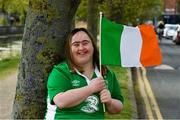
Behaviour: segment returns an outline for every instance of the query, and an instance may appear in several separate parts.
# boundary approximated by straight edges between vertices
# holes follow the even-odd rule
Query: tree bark
[[[29,5],[29,9],[27,14],[26,21],[23,38],[21,58],[19,70],[18,80],[16,89],[16,93],[14,103],[12,117],[15,119],[31,119],[36,118],[43,119],[46,111],[47,81],[48,76],[54,64],[56,64],[63,60],[64,56],[64,45],[67,34],[71,29],[71,25],[73,17],[75,13],[80,2],[80,0],[30,0]]]
[[[98,0],[88,0],[88,6],[87,21],[87,29],[91,32],[95,39],[97,39],[97,35],[98,21],[98,14],[99,16],[98,11]]]

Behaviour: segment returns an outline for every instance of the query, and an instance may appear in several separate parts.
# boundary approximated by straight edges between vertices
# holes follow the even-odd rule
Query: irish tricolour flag
[[[145,66],[143,67],[149,66],[153,66],[161,64],[162,60],[160,49],[158,45],[158,41],[156,35],[152,26],[150,25],[140,25],[136,27],[132,27],[115,23],[111,21],[104,17],[102,17],[101,22],[101,50],[101,64],[104,65],[119,65],[123,67],[138,67]]]

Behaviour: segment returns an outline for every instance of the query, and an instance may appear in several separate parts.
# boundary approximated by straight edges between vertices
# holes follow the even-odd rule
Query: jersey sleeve
[[[48,78],[48,84],[47,84],[49,99],[50,97],[51,104],[54,104],[53,99],[58,93],[64,92],[70,89],[71,89],[71,84],[70,80],[66,74],[62,71],[61,71],[55,67],[54,67]]]
[[[113,86],[112,93],[111,94],[112,98],[120,100],[123,104],[124,100],[124,99],[122,95],[121,90],[120,84],[117,79],[115,74],[112,70],[111,72],[112,78],[112,82]]]

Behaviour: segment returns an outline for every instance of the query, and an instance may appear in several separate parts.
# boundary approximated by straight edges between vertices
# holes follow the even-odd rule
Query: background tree
[[[20,119],[24,118],[28,119],[37,118],[44,118],[46,108],[47,84],[47,78],[54,64],[56,64],[63,60],[64,56],[64,44],[66,37],[67,33],[71,30],[71,24],[73,17],[80,2],[80,0],[30,0],[29,7],[26,20],[26,24],[24,33],[23,38],[21,58],[18,79],[15,98],[12,116],[13,114],[14,119]]]
[[[104,0],[100,6],[100,10],[103,11],[104,15],[110,19],[111,20],[118,22],[122,21],[123,15],[123,8],[126,0]]]
[[[5,19],[7,19],[7,15],[13,14],[17,14],[18,16],[19,18],[20,16],[20,21],[19,21],[21,24],[22,25],[24,24],[24,20],[25,20],[26,13],[28,6],[28,4],[29,0],[0,0],[0,8],[4,14],[5,15]]]
[[[9,24],[8,23],[7,18],[8,14],[6,10],[6,6],[9,2],[9,0],[5,1],[6,0],[0,0],[0,7],[2,14],[3,12],[3,16],[4,17],[0,18],[0,24],[5,25]]]
[[[136,25],[144,22],[148,20],[151,20],[162,15],[163,0],[149,0],[145,2],[144,0],[128,0],[130,1],[126,3],[125,6],[123,20],[124,23],[128,24],[127,21],[131,23],[132,25]]]
[[[88,1],[86,0],[82,0],[76,13],[76,17],[75,20],[78,21],[82,21],[86,22],[87,20],[87,11]]]
[[[131,24],[135,26],[136,25],[147,20],[152,19],[157,16],[157,17],[162,15],[163,0],[150,0],[146,1],[142,0],[104,0],[102,5],[101,3],[101,5],[100,9],[102,9],[107,17],[112,20],[118,22],[116,23],[127,24]]]
[[[152,20],[155,18],[160,18],[162,15],[163,8],[163,4],[164,0],[150,0],[146,1],[142,0],[97,0],[94,2],[94,0],[90,0],[88,1],[94,3],[94,8],[98,2],[98,12],[93,12],[92,13],[93,9],[91,9],[91,13],[99,14],[99,11],[102,11],[106,17],[118,23],[131,25],[136,26],[136,25],[147,21],[148,20]],[[87,15],[91,16],[90,15],[87,11],[87,6],[89,9],[91,5],[89,4],[87,0],[83,0],[81,3],[77,12],[77,20],[81,20],[86,21]],[[92,19],[94,18],[92,17],[91,17]],[[97,16],[99,16],[98,14]]]
[[[98,5],[98,1],[96,0],[88,0],[88,4],[87,9],[88,13],[87,11],[87,28],[92,34],[95,38],[96,40],[97,36],[98,24],[98,19],[99,21],[98,16],[99,18]]]

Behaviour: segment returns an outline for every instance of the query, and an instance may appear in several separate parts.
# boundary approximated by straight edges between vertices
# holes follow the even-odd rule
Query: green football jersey
[[[100,96],[99,93],[95,93],[91,95],[84,101],[80,103],[80,104],[70,108],[65,108],[61,109],[56,106],[53,101],[53,98],[59,93],[65,92],[66,91],[72,89],[80,88],[86,86],[90,83],[90,81],[86,76],[82,74],[78,71],[74,72],[71,72],[66,62],[62,62],[64,63],[59,64],[53,68],[53,69],[49,76],[47,85],[48,89],[47,106],[47,110],[46,114],[45,119],[91,119],[104,119],[103,105],[102,104],[100,100]],[[111,94],[112,98],[119,99],[122,103],[123,101],[123,97],[122,97],[118,81],[117,80],[114,73],[111,71],[109,69],[104,77],[106,84],[107,87]],[[96,66],[92,79],[98,77],[100,74]]]

